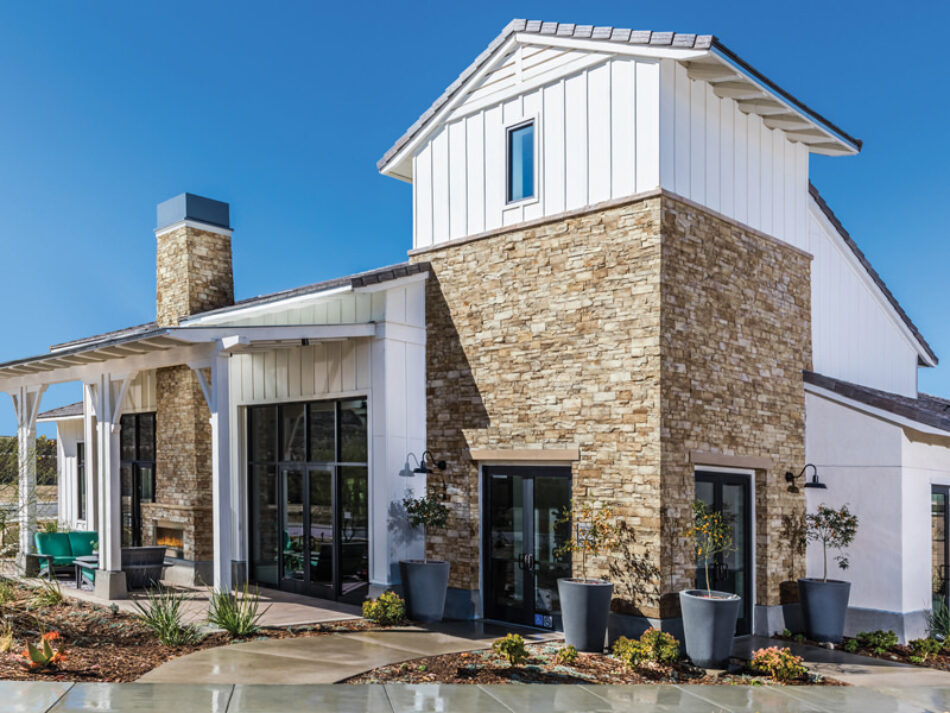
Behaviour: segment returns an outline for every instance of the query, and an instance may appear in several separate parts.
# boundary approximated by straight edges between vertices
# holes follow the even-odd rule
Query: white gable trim
[[[950,431],[931,426],[909,418],[895,414],[889,411],[868,405],[856,400],[848,398],[835,392],[813,384],[805,383],[804,390],[809,393],[843,405],[858,411],[902,427],[910,428],[917,431],[933,435],[946,436],[950,435]],[[807,427],[807,406],[806,408],[806,429]]]
[[[936,364],[896,310],[893,305],[882,292],[880,288],[870,275],[835,227],[821,209],[813,196],[809,195],[809,210],[812,217],[816,219],[823,231],[830,235],[832,243],[868,290],[890,320],[917,353],[922,362],[930,366],[936,366]]]

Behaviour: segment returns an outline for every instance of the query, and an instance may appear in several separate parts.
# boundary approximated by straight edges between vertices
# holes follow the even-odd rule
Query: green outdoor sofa
[[[52,578],[57,570],[69,569],[73,567],[77,557],[92,556],[97,549],[98,541],[98,533],[93,531],[72,531],[68,532],[37,532],[34,536],[37,557],[40,564],[40,575]]]

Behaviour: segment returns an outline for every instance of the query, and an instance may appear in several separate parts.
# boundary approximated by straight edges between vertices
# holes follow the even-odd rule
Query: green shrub
[[[53,580],[40,580],[39,585],[29,602],[32,608],[52,607],[60,604],[65,600],[61,588],[57,581]]]
[[[518,666],[528,658],[528,654],[524,639],[519,635],[510,633],[492,643],[492,650],[499,654],[512,666]]]
[[[556,662],[565,665],[570,665],[576,662],[579,656],[577,649],[572,645],[568,645],[557,650],[555,657]]]
[[[621,635],[614,643],[612,647],[612,654],[628,668],[635,669],[642,663],[649,659],[647,649],[640,641],[631,639]]]
[[[199,639],[199,632],[195,626],[182,624],[182,606],[185,601],[185,594],[159,587],[147,589],[145,602],[133,601],[143,622],[156,636],[163,645],[170,646],[180,646],[192,643]]]
[[[863,649],[869,650],[876,655],[883,655],[889,652],[898,642],[898,636],[892,631],[877,630],[869,632],[861,632],[856,637],[859,647]]]
[[[17,594],[16,589],[12,582],[6,579],[0,578],[0,605],[6,604],[16,599]]]
[[[925,638],[916,639],[909,642],[910,647],[914,652],[915,656],[920,658],[922,662],[930,658],[939,654],[942,648],[942,642],[930,637]]]
[[[950,644],[950,608],[943,600],[939,600],[934,603],[933,608],[927,617],[928,625],[928,633],[929,637],[942,641],[946,647]]]
[[[243,589],[232,592],[210,591],[209,602],[208,622],[214,626],[223,629],[233,637],[246,637],[254,634],[260,629],[259,622],[266,610],[260,612],[260,599],[258,591],[251,592],[246,582]]]
[[[680,642],[670,634],[651,627],[640,637],[640,642],[645,648],[649,660],[663,664],[672,664],[680,659]]]
[[[754,651],[750,663],[750,668],[757,673],[768,675],[777,682],[787,682],[804,679],[807,675],[807,670],[803,664],[803,659],[792,654],[788,648],[770,647]]]
[[[846,652],[851,653],[856,653],[859,649],[859,641],[855,638],[850,638],[845,640],[842,647]]]
[[[382,593],[376,600],[369,599],[363,602],[362,609],[363,617],[378,624],[386,626],[402,623],[405,619],[405,601],[396,593],[390,590]]]

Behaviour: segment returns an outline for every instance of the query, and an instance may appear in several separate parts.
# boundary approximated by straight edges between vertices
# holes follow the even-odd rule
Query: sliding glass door
[[[286,590],[328,598],[361,601],[368,591],[368,456],[366,399],[355,399],[260,406],[248,408],[248,433],[250,536],[250,574],[253,582]]]

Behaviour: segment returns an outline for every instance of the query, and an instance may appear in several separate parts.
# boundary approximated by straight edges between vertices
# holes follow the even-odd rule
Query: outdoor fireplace
[[[182,559],[183,555],[184,541],[184,529],[183,525],[169,522],[157,521],[154,527],[154,540],[156,545],[166,547],[166,556],[171,558]]]

